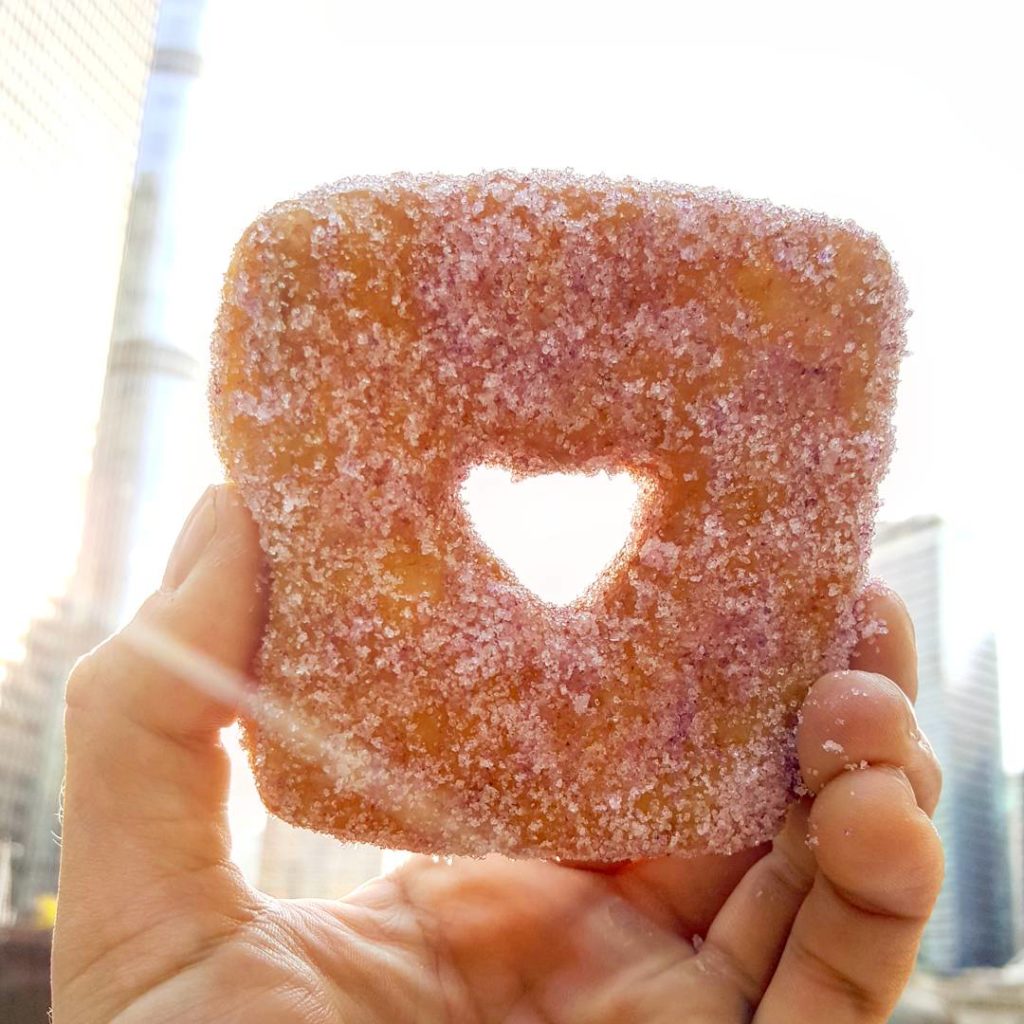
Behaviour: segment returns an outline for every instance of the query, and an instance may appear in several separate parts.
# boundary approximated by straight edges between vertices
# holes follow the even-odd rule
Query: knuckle
[[[128,666],[135,666],[138,659],[130,643],[125,638],[125,633],[133,630],[130,622],[123,630],[112,635],[79,659],[72,668],[66,685],[65,702],[68,707],[74,709],[85,709],[95,706],[99,694],[107,691],[113,681],[131,670]],[[157,621],[167,602],[162,594],[155,592],[144,601],[135,617],[138,620]]]
[[[777,848],[779,855],[766,858],[766,870],[768,874],[767,885],[784,898],[801,899],[807,895],[813,881],[813,872],[808,872],[798,861],[791,850],[787,850],[785,846],[781,845]]]
[[[705,976],[712,975],[724,990],[734,992],[742,1001],[744,1010],[748,1012],[754,1007],[764,994],[764,985],[759,977],[743,963],[740,957],[725,947],[713,941],[706,941],[700,948],[693,963],[699,966],[700,973]]]
[[[826,730],[830,738],[841,742],[845,739],[870,746],[881,736],[892,735],[895,729],[918,732],[912,706],[903,691],[887,677],[871,673],[848,672],[822,677],[812,691],[813,699],[808,702],[804,716],[803,728],[813,739]]]
[[[921,732],[914,731],[906,741],[910,748],[910,753],[905,757],[907,773],[911,780],[921,808],[929,815],[933,813],[940,799],[943,785],[943,770],[934,752]]]
[[[929,828],[927,832],[922,829],[918,843],[908,838],[906,847],[907,855],[903,864],[897,864],[894,873],[900,883],[898,898],[888,897],[892,904],[886,908],[889,916],[923,926],[928,919],[941,889],[945,874],[945,862],[941,843],[935,830]]]
[[[68,707],[74,709],[87,709],[95,703],[95,695],[107,673],[111,640],[107,640],[103,643],[78,659],[68,677],[65,694],[65,702]]]
[[[856,669],[834,671],[819,678],[812,688],[812,692],[818,695],[819,699],[845,701],[851,696],[858,697],[867,697],[884,700],[889,699],[906,705],[907,699],[901,688],[890,678],[879,673]]]
[[[802,938],[797,938],[792,948],[802,970],[814,985],[837,997],[857,1011],[857,1019],[883,1019],[878,1016],[887,1012],[888,1002],[864,983],[831,961]]]

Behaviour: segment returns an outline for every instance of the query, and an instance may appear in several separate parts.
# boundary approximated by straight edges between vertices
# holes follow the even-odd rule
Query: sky
[[[897,415],[898,449],[883,491],[885,518],[939,512],[975,551],[976,581],[959,597],[987,614],[999,632],[1005,679],[1021,679],[1021,576],[1019,455],[1021,342],[1020,289],[1024,153],[1019,126],[1020,64],[1010,6],[985,0],[967,5],[880,2],[675,4],[539,3],[338,4],[321,0],[210,0],[203,38],[204,64],[181,167],[179,239],[170,263],[168,314],[180,344],[204,358],[222,274],[235,238],[260,210],[300,190],[349,174],[418,171],[466,172],[488,168],[562,168],[714,186],[855,220],[882,236],[906,280],[913,310]],[[0,655],[13,653],[30,618],[61,590],[73,563],[91,434],[66,435],[68,422],[92,424],[99,404],[95,372],[84,386],[61,386],[62,416],[43,423],[35,412],[51,383],[28,354],[3,386],[0,430],[20,454],[3,465],[43,511],[29,516],[22,501],[0,503],[0,534],[17,534],[0,587]],[[1024,718],[1018,684],[1006,685],[1007,722]],[[1024,767],[1017,728],[1007,731],[1008,765]],[[158,539],[169,544],[177,527],[175,507]],[[4,272],[30,274],[10,260]]]
[[[294,0],[283,19],[280,5],[211,0],[206,39],[207,61],[189,166],[193,241],[182,241],[194,285],[183,330],[203,351],[229,246],[257,211],[300,189],[349,174],[403,169],[460,172],[496,167],[555,167],[711,185],[856,220],[882,235],[908,283],[913,311],[898,417],[899,449],[883,493],[889,518],[937,510],[967,527],[1013,523],[1015,480],[1006,469],[1006,447],[1015,432],[1021,329],[1016,309],[1024,210],[1018,186],[1023,151],[1015,122],[1013,43],[984,3],[963,10],[930,4],[926,20],[906,13],[913,5],[858,3],[855,15],[820,4],[679,5],[674,16],[643,5],[458,5],[391,6],[389,15],[316,0]]]
[[[673,11],[647,4],[400,5],[389,8],[293,0],[284,19],[277,4],[211,0],[206,39],[207,63],[189,170],[197,242],[184,248],[207,257],[203,268],[190,264],[196,285],[192,334],[203,348],[228,248],[257,211],[301,189],[350,174],[429,169],[458,173],[494,167],[554,167],[710,185],[855,220],[881,235],[906,279],[912,310],[897,416],[898,449],[883,489],[885,519],[937,512],[948,518],[959,541],[976,552],[977,580],[963,599],[988,611],[999,631],[1006,678],[1020,678],[1018,581],[1024,573],[1017,527],[1019,487],[1011,453],[1021,433],[1017,411],[1022,331],[1017,313],[1024,211],[1020,188],[1024,149],[1016,122],[1021,83],[1013,32],[997,4],[677,4]],[[534,547],[535,562],[551,565],[562,544]],[[1024,765],[1016,730],[1007,734],[1008,762]],[[1017,687],[1008,693],[1008,720],[1024,720]],[[521,501],[505,532],[522,519]]]

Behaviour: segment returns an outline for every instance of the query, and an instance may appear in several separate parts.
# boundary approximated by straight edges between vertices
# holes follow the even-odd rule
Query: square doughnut
[[[852,224],[707,189],[552,172],[496,172],[463,177],[401,175],[340,181],[276,206],[246,230],[229,265],[213,344],[212,421],[221,457],[257,522],[269,567],[269,616],[255,668],[257,712],[249,712],[243,733],[262,799],[282,819],[346,839],[429,853],[565,858],[604,862],[674,853],[731,852],[773,837],[797,786],[793,730],[802,696],[819,674],[846,666],[854,642],[880,481],[892,452],[891,419],[906,317],[904,288],[878,239]],[[622,553],[582,599],[566,607],[550,606],[525,589],[474,533],[458,494],[469,470],[480,463],[502,466],[514,473],[629,471],[641,486],[633,533]]]

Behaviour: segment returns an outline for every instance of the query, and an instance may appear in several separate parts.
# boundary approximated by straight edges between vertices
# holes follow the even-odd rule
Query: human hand
[[[261,560],[255,528],[232,488],[220,487],[198,506],[171,557],[163,587],[145,603],[134,622],[77,666],[68,685],[63,850],[53,961],[54,1024],[205,1022],[524,1024],[733,1024],[873,1024],[885,1021],[907,978],[943,873],[940,843],[929,819],[939,795],[940,771],[912,716],[917,673],[912,628],[903,606],[891,596],[874,597],[871,612],[888,623],[888,633],[861,644],[848,671],[819,679],[805,703],[799,738],[800,765],[813,796],[797,804],[774,844],[728,857],[664,858],[593,870],[540,861],[457,860],[451,865],[420,856],[342,900],[276,901],[250,888],[230,860],[227,821],[228,762],[218,731],[234,719],[234,709],[147,656],[138,638],[158,633],[235,673],[245,673],[258,643],[264,612],[258,586]]]

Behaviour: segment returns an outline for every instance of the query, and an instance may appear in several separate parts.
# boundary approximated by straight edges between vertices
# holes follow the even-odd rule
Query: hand
[[[53,958],[55,1024],[245,1022],[511,1024],[731,1024],[865,1024],[885,1021],[907,978],[943,873],[940,844],[929,818],[939,795],[940,769],[917,728],[909,699],[917,688],[912,628],[903,606],[892,597],[875,596],[872,611],[888,623],[888,633],[860,645],[851,671],[822,677],[807,698],[799,735],[800,764],[813,797],[795,805],[783,833],[770,846],[729,857],[665,858],[596,871],[547,862],[457,861],[451,865],[420,857],[342,900],[277,901],[250,889],[230,860],[226,812],[229,761],[218,737],[235,712],[142,654],[137,638],[157,632],[239,674],[250,664],[262,628],[261,557],[252,522],[230,487],[211,490],[191,518],[172,556],[163,587],[145,603],[132,625],[78,664],[69,683],[66,716],[67,762],[61,875]]]

